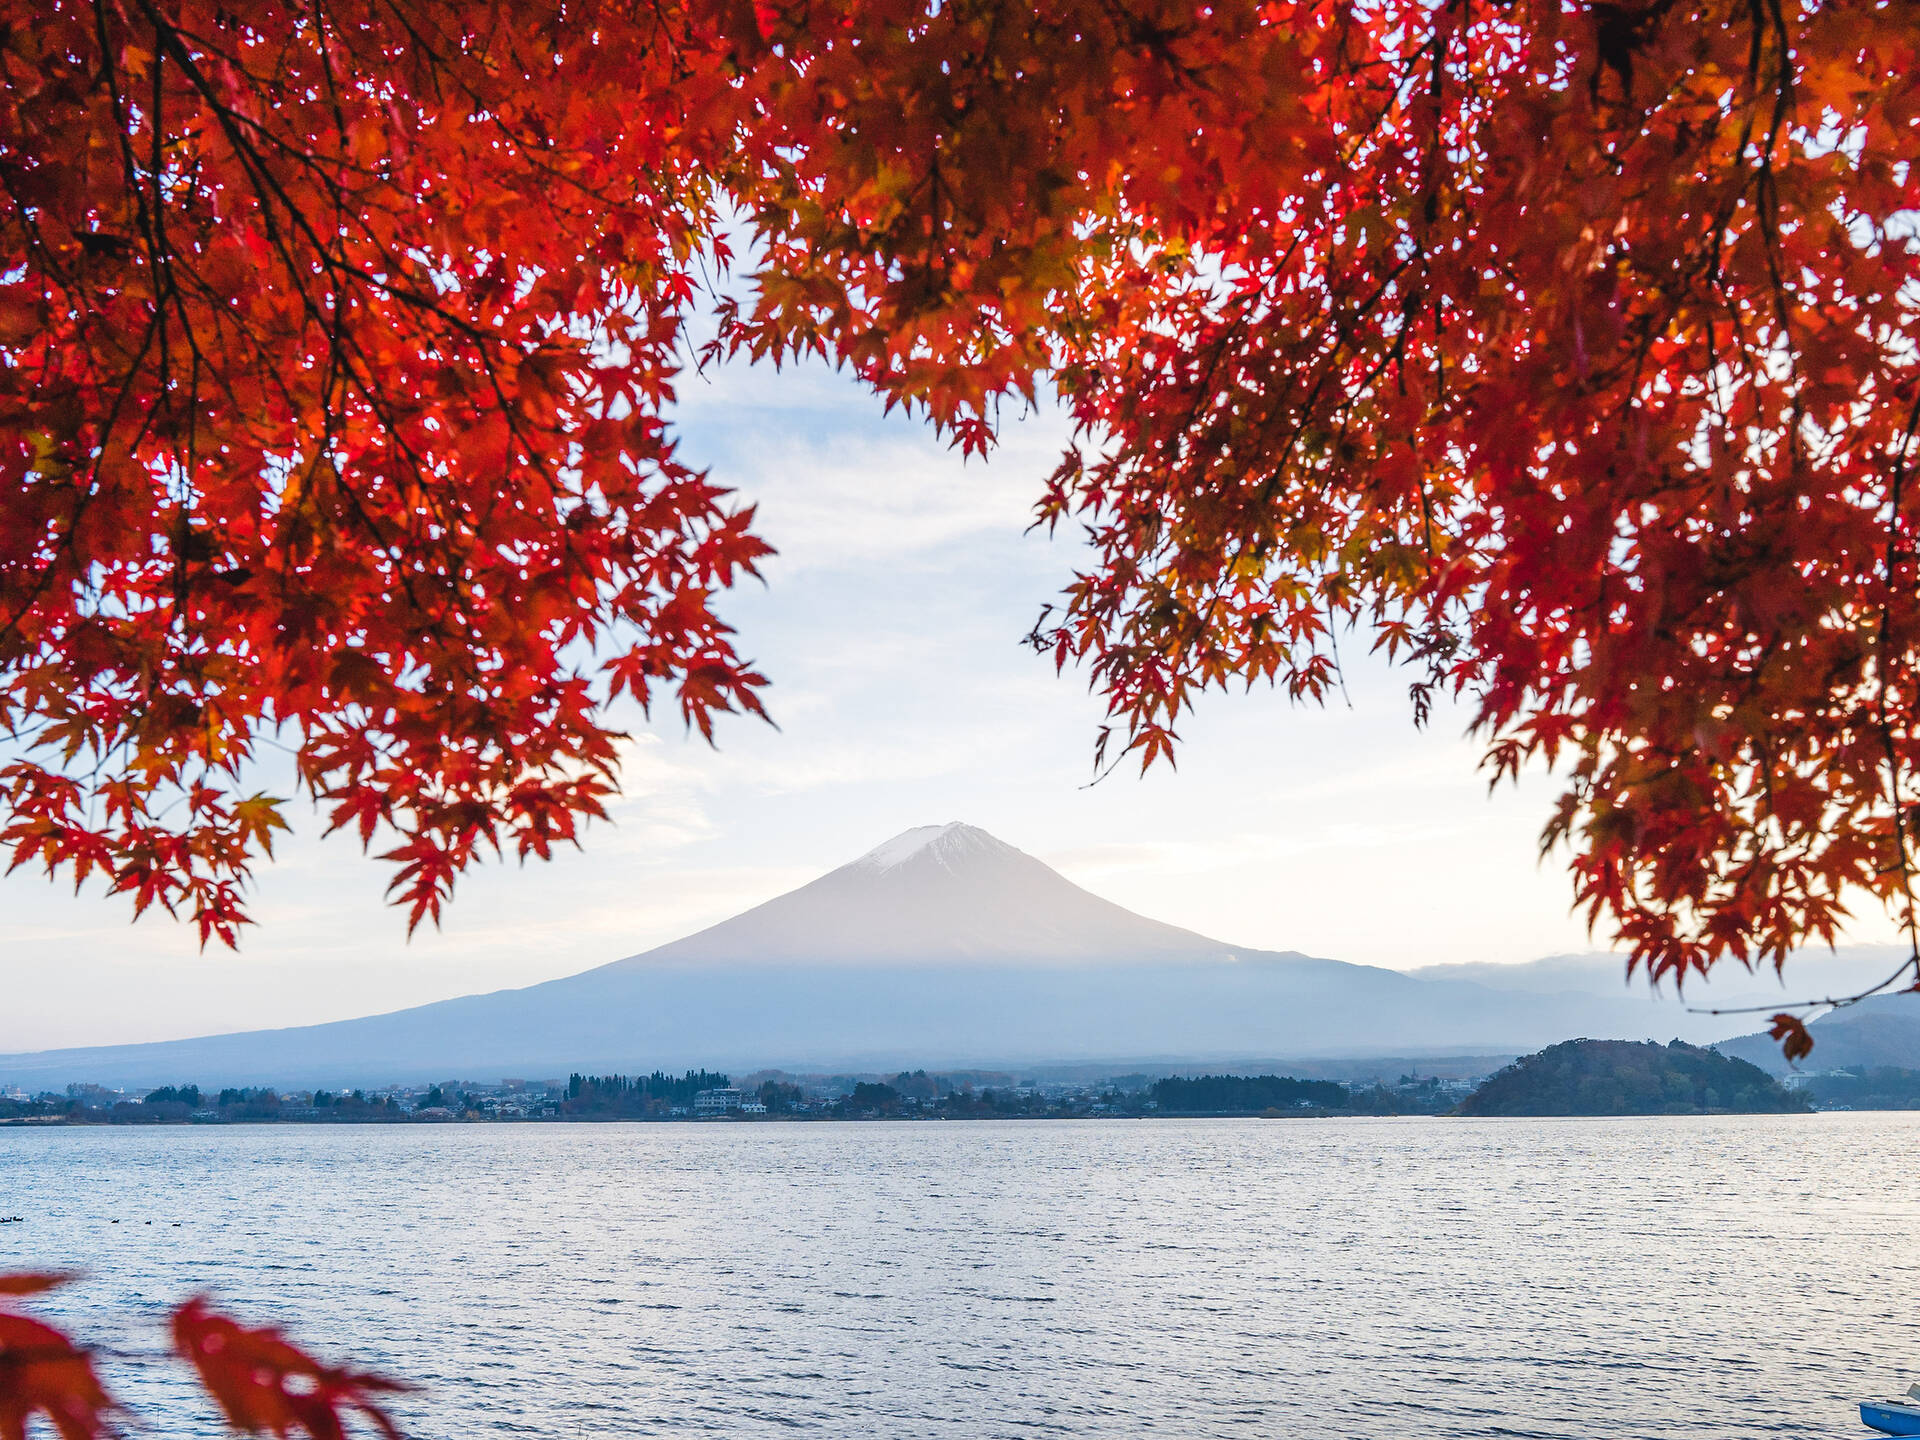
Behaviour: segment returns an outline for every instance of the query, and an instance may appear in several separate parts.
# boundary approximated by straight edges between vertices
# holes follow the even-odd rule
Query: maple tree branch
[[[256,192],[263,218],[309,316],[333,336],[336,355],[343,335],[343,304],[322,305],[307,290],[299,260],[270,220],[276,200],[295,230],[304,235],[335,286],[344,275],[454,328],[472,343],[511,432],[543,472],[546,464],[542,446],[523,431],[501,384],[490,333],[436,302],[348,262],[334,244],[324,240],[248,138],[250,130],[311,169],[315,163],[303,149],[288,147],[257,122],[241,114],[221,99],[185,46],[183,34],[155,9],[152,0],[140,0],[164,53],[171,54],[220,123]],[[410,467],[419,494],[437,504],[439,490],[431,483],[428,466],[408,440],[371,377],[371,365],[355,344],[355,359],[339,371],[372,412],[380,417],[399,454]],[[427,610],[416,592],[400,541],[388,535],[343,476],[336,474],[358,517],[385,550],[401,586],[417,610]],[[457,586],[444,597],[437,622],[445,627],[458,601]],[[452,516],[441,515],[441,528],[447,544],[462,527]],[[341,186],[321,171],[322,184],[343,204]],[[461,572],[457,557],[448,554],[445,567],[450,578]],[[466,659],[465,645],[448,645],[445,654]],[[466,678],[480,684],[477,670]]]
[[[0,643],[14,638],[27,616],[45,595],[63,555],[69,557],[76,540],[79,523],[100,491],[99,474],[120,415],[134,387],[140,365],[160,329],[157,316],[149,318],[133,361],[128,367],[103,420],[87,485],[76,501],[71,517],[53,554],[41,565],[33,585],[11,615],[0,626]]]
[[[1871,987],[1848,996],[1796,1001],[1785,1001],[1759,1006],[1710,1008],[1688,1007],[1688,1012],[1712,1016],[1767,1013],[1783,1010],[1843,1009],[1889,990],[1910,974],[1916,982],[1903,988],[1907,990],[1920,989],[1920,957],[1904,959],[1886,979]]]
[[[1916,914],[1914,883],[1915,866],[1901,787],[1902,768],[1887,707],[1893,661],[1890,642],[1891,613],[1902,556],[1899,543],[1904,483],[1915,432],[1920,428],[1920,391],[1917,391],[1898,441],[1889,486],[1889,514],[1884,560],[1886,592],[1881,604],[1876,642],[1876,717],[1886,761],[1888,791],[1898,864],[1904,927],[1908,937],[1916,983],[1920,983],[1920,915]]]

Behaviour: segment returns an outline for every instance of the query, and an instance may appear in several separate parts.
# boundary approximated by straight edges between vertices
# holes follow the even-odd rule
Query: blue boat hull
[[[1888,1402],[1861,1402],[1859,1408],[1862,1422],[1871,1428],[1887,1434],[1899,1436],[1920,1436],[1920,1407]]]

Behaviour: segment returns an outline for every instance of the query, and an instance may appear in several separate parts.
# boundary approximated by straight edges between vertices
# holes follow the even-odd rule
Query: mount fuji
[[[37,1089],[73,1082],[342,1085],[692,1067],[876,1069],[1073,1063],[1174,1064],[1451,1051],[1519,1052],[1573,1036],[1719,1038],[1695,1034],[1703,1019],[1638,998],[1508,991],[1460,979],[1421,979],[1392,970],[1234,946],[1138,915],[1079,887],[1041,862],[973,826],[950,824],[912,829],[808,884],[688,937],[572,977],[347,1021],[175,1041],[0,1056],[0,1081]]]
[[[606,968],[640,970],[675,964],[829,965],[1122,964],[1220,957],[1231,949],[1194,933],[1142,917],[1076,886],[1045,864],[973,826],[956,823],[914,828],[810,883],[707,929]]]

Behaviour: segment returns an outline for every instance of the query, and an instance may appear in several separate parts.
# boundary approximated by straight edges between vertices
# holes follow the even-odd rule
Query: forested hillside
[[[1520,1059],[1487,1080],[1460,1107],[1461,1114],[1485,1116],[1620,1115],[1723,1113],[1780,1113],[1804,1111],[1808,1107],[1758,1067],[1708,1049],[1685,1044],[1581,1039],[1562,1043]]]

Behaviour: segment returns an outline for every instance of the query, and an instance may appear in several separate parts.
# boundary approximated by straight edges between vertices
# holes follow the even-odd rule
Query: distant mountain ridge
[[[1795,1002],[1860,993],[1882,984],[1909,956],[1903,946],[1882,944],[1843,947],[1836,951],[1812,949],[1792,955],[1781,975],[1764,965],[1750,972],[1736,962],[1723,962],[1707,977],[1690,978],[1684,993],[1660,1009],[1678,1009],[1680,1000],[1695,1010],[1728,1012],[1701,1017],[1712,1023],[1753,1026],[1771,1007],[1790,1008]],[[1817,1044],[1812,1055],[1797,1068],[1783,1059],[1779,1043],[1761,1029],[1715,1042],[1715,1048],[1777,1075],[1854,1066],[1920,1068],[1920,995],[1895,992],[1827,1013],[1810,1025]],[[1521,965],[1455,964],[1424,967],[1407,972],[1418,978],[1464,980],[1539,994],[1580,993],[1611,997],[1631,995],[1649,1004],[1644,979],[1628,980],[1622,956],[1601,954],[1547,956]]]
[[[1733,960],[1722,961],[1707,977],[1690,976],[1682,993],[1668,980],[1661,989],[1697,1008],[1784,1003],[1809,997],[1858,993],[1881,983],[1906,955],[1902,947],[1891,945],[1858,945],[1837,950],[1810,949],[1792,954],[1783,975],[1764,964],[1751,972]],[[1476,962],[1429,965],[1407,970],[1415,978],[1458,980],[1535,993],[1583,993],[1612,998],[1627,996],[1644,999],[1649,992],[1644,974],[1628,977],[1624,955],[1592,952],[1549,956],[1519,964]]]
[[[1816,1071],[1854,1066],[1920,1069],[1920,994],[1896,993],[1873,997],[1810,1022],[1809,1029],[1816,1042],[1814,1052],[1800,1064],[1801,1069]],[[1719,1043],[1721,1052],[1741,1058],[1778,1076],[1794,1069],[1782,1057],[1779,1044],[1762,1030]]]
[[[1243,949],[1144,917],[1084,890],[1032,857],[974,827],[958,824],[912,829],[810,883],[691,936],[562,980],[327,1024],[154,1043],[0,1056],[0,1081],[36,1090],[73,1082],[346,1085],[692,1067],[862,1070],[1105,1062],[1147,1065],[1432,1052],[1527,1051],[1569,1036],[1718,1038],[1727,1029],[1639,999],[1513,992],[1291,953]]]

